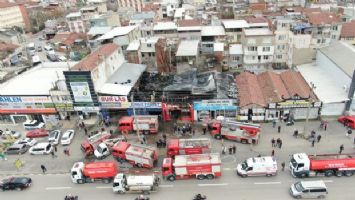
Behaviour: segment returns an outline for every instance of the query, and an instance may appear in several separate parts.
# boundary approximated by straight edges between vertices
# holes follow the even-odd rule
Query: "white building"
[[[185,40],[201,40],[201,33],[202,25],[201,20],[195,19],[188,20],[184,19],[186,20],[179,20],[177,21],[177,25],[178,37]]]
[[[19,26],[17,27],[25,28],[25,22],[20,8],[17,4],[13,3],[4,2],[0,2],[0,28],[10,28],[14,26]]]
[[[274,30],[275,38],[275,45],[274,60],[274,64],[273,64],[275,69],[281,69],[289,67],[290,62],[289,61],[290,58],[289,53],[293,53],[290,49],[290,43],[291,38],[289,38],[290,34],[289,34],[293,20],[291,19],[286,18],[282,17],[283,18],[278,18],[274,21],[274,25],[276,28],[275,32]]]
[[[118,4],[118,7],[123,8],[133,8],[135,11],[140,12],[142,11],[142,7],[143,9],[147,3],[151,3],[150,2],[149,0],[117,0]]]
[[[223,26],[203,26],[201,30],[201,50],[202,54],[213,54],[214,50],[214,47],[215,43],[218,43],[222,41],[224,42],[225,40],[225,31]]]
[[[245,28],[249,28],[249,24],[244,20],[224,20],[223,19],[222,24],[225,30],[226,35],[228,42],[233,43],[240,43],[241,41],[241,39],[242,33]]]
[[[244,52],[243,59],[245,69],[250,71],[257,72],[261,72],[267,69],[271,69],[272,64],[274,59],[274,37],[273,33],[270,29],[266,28],[250,28],[244,30],[242,36],[243,54]]]
[[[229,67],[233,69],[234,68],[242,68],[243,66],[243,46],[240,44],[230,44],[229,47],[229,49],[227,57],[228,62],[227,62]]]
[[[171,38],[176,38],[177,36],[177,24],[176,26],[175,22],[159,22],[155,24],[154,25],[153,29],[154,33],[154,36],[158,37]]]
[[[81,13],[79,12],[75,12],[68,14],[66,17],[66,21],[68,25],[70,32],[83,33],[87,32],[86,31],[85,23],[82,19],[81,17]]]
[[[148,12],[137,13],[132,16],[131,17],[129,24],[130,26],[135,25],[139,26],[139,27],[141,31],[141,36],[144,37],[152,36],[153,35],[153,31],[154,21],[156,17],[156,13],[152,11]]]

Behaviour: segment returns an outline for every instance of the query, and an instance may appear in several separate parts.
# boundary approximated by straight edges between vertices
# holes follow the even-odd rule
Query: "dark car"
[[[0,182],[0,190],[4,191],[7,190],[17,190],[19,191],[29,187],[30,186],[32,182],[31,178],[25,177],[10,177],[12,178],[5,179]]]
[[[7,154],[23,154],[31,147],[25,144],[13,144],[9,147],[8,147],[4,153]]]
[[[58,58],[59,57],[55,54],[49,53],[51,54],[47,54],[47,59],[53,62],[55,62],[59,61]]]

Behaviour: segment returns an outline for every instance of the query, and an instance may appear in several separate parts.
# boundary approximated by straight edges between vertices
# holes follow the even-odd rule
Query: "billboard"
[[[54,105],[50,97],[48,96],[0,96],[0,113],[4,114],[21,113],[25,114],[36,113],[56,113],[56,110]]]
[[[92,102],[92,98],[90,92],[89,86],[87,82],[70,82],[70,84],[72,91],[75,103],[76,102]]]

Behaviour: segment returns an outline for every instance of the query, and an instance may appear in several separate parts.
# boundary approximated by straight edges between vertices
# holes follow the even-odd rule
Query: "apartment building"
[[[179,4],[180,6],[180,1],[178,0],[162,0],[161,2],[162,12],[163,18],[170,18],[174,17],[175,11],[176,9],[180,7]]]
[[[249,24],[244,20],[223,20],[222,22],[222,26],[224,27],[226,35],[227,41],[230,43],[240,43],[241,41],[241,36],[244,28],[249,28]]]
[[[139,12],[143,11],[142,10],[145,6],[147,4],[151,2],[150,0],[117,0],[118,4],[118,7],[123,8],[132,8],[136,11]]]
[[[130,26],[135,25],[139,26],[140,28],[142,37],[146,37],[154,35],[153,34],[154,21],[156,18],[156,13],[152,11],[148,11],[150,12],[145,12],[137,13],[132,16],[131,17],[129,23]]]
[[[216,43],[223,42],[225,41],[225,31],[223,27],[224,26],[203,26],[201,30],[201,50],[202,54],[213,54],[214,50],[214,47]]]
[[[2,2],[0,2],[0,28],[6,28],[16,26],[18,27],[25,28],[26,24],[20,6],[14,3]]]
[[[184,19],[186,20],[178,20],[177,22],[177,26],[178,36],[180,39],[193,40],[201,40],[201,30],[202,24],[201,20],[197,19],[192,19],[188,20]]]
[[[167,21],[169,22],[159,22],[155,24],[153,28],[154,36],[159,37],[172,38],[176,38],[178,34],[177,29],[177,25],[173,22]]]
[[[342,26],[340,37],[340,40],[355,40],[355,20],[353,20],[350,22],[344,23]]]
[[[311,49],[312,33],[312,28],[310,24],[302,22],[295,22],[290,29],[289,34],[289,47],[290,53],[288,54],[289,58],[288,62],[288,66],[292,66],[299,65],[312,62],[315,56],[315,51],[312,47]]]
[[[288,54],[293,51],[290,51],[290,36],[289,32],[291,27],[294,20],[290,19],[286,17],[280,17],[276,17],[274,21],[274,25],[275,31],[274,30],[275,38],[274,63],[273,66],[276,69],[283,69],[289,67],[290,67],[288,62],[290,58],[289,58]]]
[[[268,28],[250,28],[244,30],[242,36],[243,54],[243,60],[245,69],[253,72],[258,73],[271,68],[274,60],[274,35],[272,31]]]
[[[307,17],[310,24],[313,27],[312,32],[312,40],[311,44],[313,48],[319,48],[327,46],[332,42],[339,40],[341,31],[341,19],[337,14],[328,12],[319,12],[320,9],[316,11],[305,12],[306,17]]]
[[[121,26],[119,15],[116,13],[111,11],[106,13],[92,16],[89,20],[89,24],[90,28],[95,27],[114,27]]]
[[[70,32],[83,33],[87,32],[86,31],[85,23],[82,19],[81,16],[81,12],[72,12],[66,16],[66,21],[69,28]]]

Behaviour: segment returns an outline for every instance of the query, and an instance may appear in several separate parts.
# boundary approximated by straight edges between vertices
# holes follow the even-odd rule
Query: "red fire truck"
[[[210,153],[211,151],[211,143],[210,139],[206,138],[195,138],[193,139],[171,139],[168,141],[167,148],[167,156],[169,157],[173,157],[176,155],[180,155],[199,154]]]
[[[241,122],[227,121],[223,122],[219,121],[213,121],[209,123],[208,124],[208,128],[212,136],[217,139],[221,139],[223,138],[247,144],[254,143],[254,144],[258,143],[258,142],[260,135],[261,126],[258,124],[254,124]]]
[[[344,175],[345,176],[352,176],[355,172],[355,154],[334,154],[312,155],[308,155],[305,153],[296,153],[298,154],[293,154],[290,163],[290,169],[293,176],[298,177],[321,176],[327,176],[327,177],[335,175],[339,177]]]
[[[85,154],[85,156],[89,156],[93,154],[96,147],[99,144],[105,140],[110,138],[111,136],[111,134],[105,131],[104,132],[100,132],[90,137],[85,139],[81,144],[81,149]]]
[[[158,121],[158,116],[150,115],[139,115],[134,117],[132,116],[125,116],[120,119],[118,123],[119,128],[118,126],[119,131],[124,132],[130,132],[140,130],[138,131],[145,134],[154,133],[158,133],[159,124]]]
[[[158,158],[158,154],[157,149],[153,147],[145,146],[134,144],[127,143],[122,141],[115,144],[112,148],[112,154],[114,158],[125,160],[132,164],[133,165],[139,167],[149,168],[153,168],[155,163],[156,163]]]
[[[221,176],[221,160],[219,154],[212,153],[210,154],[203,154],[181,155],[175,155],[175,159],[169,158],[164,158],[162,166],[162,176],[170,181],[174,181],[177,179],[184,179],[188,178],[192,176],[196,177],[198,180],[209,179],[213,179],[217,177]]]
[[[77,183],[81,184],[90,182],[101,181],[105,183],[108,183],[112,181],[118,172],[118,168],[116,163],[114,162],[98,162],[88,163],[86,164],[82,162],[75,162],[71,170],[71,178],[73,182],[73,183]]]

